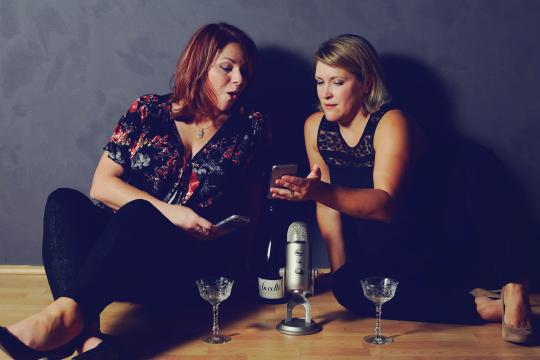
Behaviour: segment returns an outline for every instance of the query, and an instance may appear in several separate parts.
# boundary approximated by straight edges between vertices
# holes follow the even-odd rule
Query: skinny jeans
[[[96,206],[84,194],[72,189],[62,188],[56,190],[48,197],[44,215],[43,260],[50,288],[55,299],[62,296],[71,298],[77,302],[87,324],[97,319],[100,312],[113,301],[129,301],[152,305],[175,304],[173,305],[192,304],[199,299],[195,280],[201,277],[218,273],[228,275],[222,246],[210,246],[190,237],[166,218],[150,203],[144,200],[134,200],[124,205],[116,213]]]

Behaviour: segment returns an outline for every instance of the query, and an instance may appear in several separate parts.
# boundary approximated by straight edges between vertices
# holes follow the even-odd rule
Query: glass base
[[[211,335],[203,339],[206,343],[215,344],[220,344],[225,343],[231,341],[231,337],[230,336],[216,335]]]
[[[389,344],[393,342],[393,338],[391,337],[384,336],[380,335],[379,336],[375,335],[371,335],[363,338],[363,340],[367,343],[371,344],[380,345]]]

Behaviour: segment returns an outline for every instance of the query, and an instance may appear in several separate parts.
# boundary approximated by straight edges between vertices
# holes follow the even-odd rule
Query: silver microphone
[[[289,292],[312,293],[312,276],[310,246],[308,240],[307,224],[300,221],[296,221],[289,226],[287,234],[286,259],[285,278],[285,289]]]
[[[277,330],[288,335],[306,335],[315,333],[321,331],[322,327],[311,319],[311,305],[307,296],[314,294],[314,280],[318,271],[311,268],[311,256],[308,238],[307,226],[305,222],[298,221],[291,224],[288,229],[287,235],[286,258],[286,265],[284,269],[284,275],[280,270],[280,275],[284,277],[285,288],[291,295],[287,303],[286,314],[285,319],[276,326]],[[305,318],[292,318],[293,308],[299,305],[305,308]]]

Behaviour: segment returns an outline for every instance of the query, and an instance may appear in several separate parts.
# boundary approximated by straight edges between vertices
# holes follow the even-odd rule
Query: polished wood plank
[[[435,324],[388,320],[383,320],[383,332],[394,337],[395,341],[392,345],[376,346],[365,344],[361,338],[373,332],[374,318],[358,318],[343,310],[333,299],[331,292],[327,291],[311,298],[315,320],[325,325],[323,331],[315,335],[295,337],[283,335],[275,330],[275,325],[284,318],[285,305],[258,305],[254,306],[224,302],[221,307],[222,332],[232,337],[232,342],[221,345],[208,345],[201,340],[211,327],[211,308],[201,300],[201,307],[193,309],[183,309],[178,312],[159,311],[127,303],[113,303],[102,314],[102,326],[105,332],[116,334],[133,353],[133,359],[242,360],[288,360],[299,359],[322,360],[390,359],[440,360],[471,359],[540,359],[540,346],[523,347],[505,342],[500,338],[500,324],[489,324],[478,326]],[[46,280],[43,275],[15,275],[11,273],[0,274],[0,324],[7,325],[38,311],[52,301]],[[533,294],[533,304],[540,304],[540,294]],[[540,313],[540,306],[534,306],[535,313]],[[7,359],[4,354],[0,354],[0,359]]]

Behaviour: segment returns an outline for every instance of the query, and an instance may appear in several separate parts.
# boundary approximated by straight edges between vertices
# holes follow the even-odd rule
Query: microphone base
[[[288,335],[292,335],[296,336],[301,335],[308,335],[316,333],[322,330],[321,326],[312,320],[308,324],[305,319],[299,318],[293,318],[288,321],[286,320],[281,321],[276,327],[277,330],[282,333]]]

